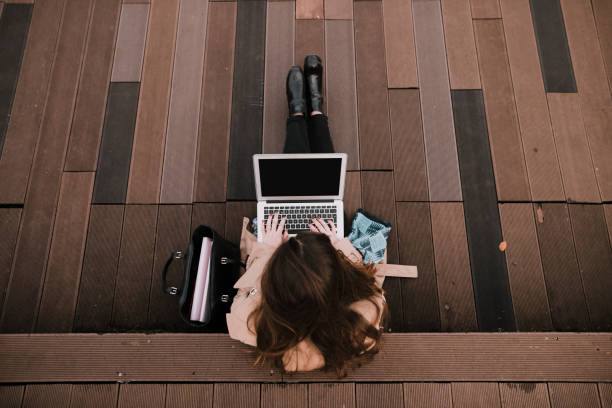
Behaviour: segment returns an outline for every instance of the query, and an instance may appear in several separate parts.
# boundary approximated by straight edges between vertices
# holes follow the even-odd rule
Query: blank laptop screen
[[[262,196],[266,197],[317,196],[335,196],[340,194],[340,183],[342,158],[277,159],[263,159],[259,160],[259,168]]]

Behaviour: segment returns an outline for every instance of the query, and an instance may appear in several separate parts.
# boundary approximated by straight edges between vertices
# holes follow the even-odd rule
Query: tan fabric
[[[255,236],[247,230],[248,218],[244,218],[240,246],[242,262],[246,262],[246,271],[234,285],[238,292],[233,301],[230,314],[226,314],[228,329],[230,337],[252,346],[256,346],[256,334],[247,327],[247,319],[250,314],[260,302],[260,277],[269,258],[274,252],[275,248],[263,243],[258,242]],[[308,371],[322,368],[325,363],[322,355],[315,345],[307,339],[299,343],[294,349],[287,351],[283,357],[284,366],[287,371]],[[386,252],[382,263],[377,265],[375,278],[381,288],[386,276],[417,278],[417,266],[394,265],[386,263]],[[380,318],[373,304],[367,300],[362,300],[352,304],[351,308],[360,313],[378,329]],[[347,237],[335,243],[335,248],[341,251],[354,263],[363,262],[362,254],[350,243]],[[377,300],[381,311],[384,301],[384,295]]]

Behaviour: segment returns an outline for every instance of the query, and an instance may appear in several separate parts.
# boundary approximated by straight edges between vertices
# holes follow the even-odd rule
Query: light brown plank
[[[412,0],[403,1],[397,0],[382,0],[385,41],[386,60],[387,70],[387,83],[389,88],[418,88],[418,79],[415,48],[412,8]]]
[[[512,87],[512,81],[509,69],[502,23],[498,20],[474,21],[474,27],[483,91],[488,130],[491,147],[497,191],[498,201],[530,201],[529,185],[520,134]]]
[[[574,94],[558,94],[548,93],[548,100],[550,113],[565,190],[567,201],[572,202],[601,202],[588,143],[586,138],[578,96]]]
[[[69,173],[63,174],[58,206],[45,278],[36,325],[36,332],[70,332],[73,326],[87,233],[94,178],[94,173]]]
[[[612,44],[609,39],[612,38],[612,3],[605,0],[593,0],[592,3],[593,12],[596,23],[598,36],[602,55],[607,73],[609,87],[612,92]]]
[[[435,262],[435,269],[439,300],[441,327],[442,331],[477,331],[478,327],[475,306],[469,255],[466,232],[464,211],[462,203],[431,203],[431,217]]]
[[[292,1],[276,1],[267,3],[266,18],[265,70],[263,109],[263,153],[282,153],[285,140],[285,122],[288,116],[286,89],[286,81],[287,73],[293,64],[294,58],[295,16],[295,9],[296,3]]]
[[[125,4],[125,0],[121,12],[113,63],[111,81],[116,82],[140,82],[148,23],[150,8],[149,4]]]
[[[522,142],[532,199],[536,201],[563,201],[565,197],[557,153],[552,131],[536,41],[533,26],[529,0],[501,0],[504,30],[510,69]]]
[[[308,403],[309,408],[322,408],[333,407],[354,408],[356,407],[355,394],[355,384],[351,383],[333,383],[329,384],[308,384]]]
[[[297,408],[304,408],[308,407],[308,384],[262,384],[261,389],[261,408],[278,408],[290,406]]]
[[[166,393],[165,406],[167,408],[199,408],[212,407],[213,399],[213,384],[168,384]]]
[[[334,19],[353,20],[353,4],[352,0],[324,0],[324,11],[325,19]]]
[[[261,388],[260,384],[245,384],[231,383],[227,384],[221,383],[214,383],[214,408],[232,408],[237,406],[247,408],[260,408],[260,400]]]
[[[356,386],[355,399],[356,397],[357,407],[362,408],[377,406],[380,407],[400,407],[404,406],[404,401],[401,384],[364,384],[358,383]]]
[[[117,408],[140,407],[145,408],[164,407],[166,390],[166,384],[121,384],[119,388],[119,395],[117,403]]]
[[[545,383],[499,383],[500,395],[503,407],[514,408],[514,407],[529,408],[549,407],[548,389]]]
[[[69,405],[73,384],[28,384],[26,387],[21,407],[26,408],[35,408],[43,406],[65,407]]]
[[[0,400],[2,401],[5,408],[19,408],[22,406],[22,402],[24,391],[25,386],[21,385],[2,385],[0,388]]]
[[[231,242],[239,245],[241,234],[243,217],[251,218],[257,215],[257,203],[253,201],[236,201],[234,202],[226,202],[225,233],[224,237]],[[218,232],[222,233],[222,230]]]
[[[448,408],[452,407],[451,384],[449,383],[403,383],[404,405],[406,408],[411,407],[423,407]]]
[[[295,19],[324,19],[324,0],[295,0]]]
[[[471,13],[473,19],[490,19],[501,18],[501,11],[499,5],[499,0],[470,0],[471,6]]]
[[[89,408],[93,408],[116,407],[119,389],[119,384],[74,384],[72,390],[70,401],[70,407]]]
[[[351,223],[355,213],[359,208],[362,208],[361,176],[360,172],[347,172],[345,181],[344,206],[345,213],[348,218],[348,222]],[[351,224],[345,224],[345,235],[350,234]]]
[[[481,85],[472,22],[472,18],[470,6],[470,0],[442,0],[441,4],[443,19],[445,40],[451,89],[480,89]]]
[[[552,408],[575,407],[594,407],[599,408],[600,404],[597,384],[593,383],[549,383],[548,386],[551,406]]]
[[[508,275],[517,327],[521,331],[537,331],[552,330],[552,323],[546,290],[546,286],[543,272],[532,204],[500,204],[499,207],[503,238],[507,245],[505,252],[508,268]]]
[[[13,3],[33,3],[36,1],[34,0],[4,0],[4,2],[8,4]]]
[[[0,231],[2,231],[2,235],[0,239],[0,305],[4,304],[5,296],[9,281],[14,252],[16,244],[22,209],[16,208],[0,208]]]
[[[144,61],[138,111],[135,130],[126,203],[158,203],[159,199],[166,126],[167,122],[177,26],[179,6],[179,0],[170,0],[162,2],[153,2],[151,7]]]
[[[612,383],[599,383],[598,385],[600,396],[600,397],[602,408],[608,408],[612,407]]]
[[[453,382],[451,386],[453,402],[453,407],[460,408],[491,408],[496,407],[501,408],[500,398],[498,384],[496,383],[480,383],[458,382]]]
[[[609,159],[612,155],[612,140],[609,136],[612,132],[612,102],[607,102],[599,105],[591,106],[582,103],[583,110],[582,111],[587,138],[589,143],[591,156],[593,163],[600,193],[603,201],[612,201],[612,163]]]
[[[323,67],[323,79],[322,83],[323,101],[323,112],[327,112],[326,84],[325,37],[325,22],[322,20],[297,20],[295,24],[295,52],[294,65],[303,65],[306,56],[312,54],[318,55],[322,59]]]

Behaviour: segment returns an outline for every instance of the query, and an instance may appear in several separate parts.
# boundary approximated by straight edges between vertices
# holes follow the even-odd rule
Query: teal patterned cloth
[[[359,209],[356,213],[352,223],[352,229],[348,238],[354,247],[360,251],[363,256],[364,263],[378,263],[383,260],[387,244],[387,240],[391,228],[391,224],[385,221],[379,219],[361,209]]]

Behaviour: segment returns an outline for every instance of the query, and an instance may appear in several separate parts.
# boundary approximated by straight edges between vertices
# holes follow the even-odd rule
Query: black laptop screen
[[[338,196],[340,192],[340,182],[342,158],[277,159],[263,159],[259,160],[259,167],[262,197],[321,196]]]

